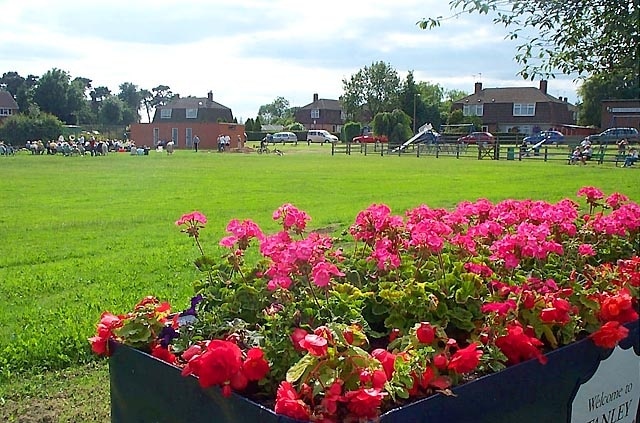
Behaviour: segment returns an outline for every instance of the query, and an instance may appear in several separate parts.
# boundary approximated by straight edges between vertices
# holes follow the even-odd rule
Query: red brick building
[[[458,109],[463,111],[464,116],[477,116],[481,118],[484,129],[490,132],[517,132],[525,134],[531,134],[541,130],[552,128],[559,130],[575,126],[577,109],[564,98],[556,98],[547,93],[548,82],[544,80],[540,82],[539,88],[528,87],[484,88],[480,82],[475,84],[474,93],[455,102],[452,107],[453,111]]]
[[[602,100],[602,109],[601,128],[605,129],[613,127],[630,127],[640,129],[640,99],[625,99],[623,100]]]
[[[313,129],[326,130],[333,133],[339,133],[342,129],[345,119],[343,108],[339,100],[327,99],[320,99],[317,93],[313,95],[313,102],[306,105],[297,110],[295,114],[296,121],[302,123],[306,129]]]
[[[131,139],[138,145],[156,146],[162,141],[173,141],[176,149],[193,149],[193,139],[196,135],[200,140],[199,149],[217,149],[217,140],[219,135],[230,135],[231,148],[239,148],[238,135],[244,141],[245,126],[234,123],[231,109],[214,101],[211,91],[206,98],[195,97],[175,98],[165,105],[157,107],[151,123],[131,124]]]

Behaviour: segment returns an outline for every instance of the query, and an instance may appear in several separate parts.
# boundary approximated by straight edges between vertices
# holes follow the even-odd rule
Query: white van
[[[307,141],[309,145],[313,142],[316,143],[318,142],[323,144],[326,142],[333,143],[338,142],[338,138],[325,130],[309,130],[307,134]]]

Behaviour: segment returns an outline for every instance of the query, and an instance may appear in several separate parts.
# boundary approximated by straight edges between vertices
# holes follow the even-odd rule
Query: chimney
[[[213,101],[213,95],[212,91],[209,91],[207,95],[207,97],[209,101]]]
[[[540,92],[541,90],[543,94],[547,94],[547,89],[548,81],[546,80],[541,80],[540,82],[540,87],[539,85]]]
[[[313,102],[317,102],[318,100],[318,95],[319,94],[315,93],[313,95]]]
[[[477,82],[475,83],[474,94],[480,94],[480,93],[482,90],[482,82]]]

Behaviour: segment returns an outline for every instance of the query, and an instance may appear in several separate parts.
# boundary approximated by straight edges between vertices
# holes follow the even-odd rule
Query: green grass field
[[[618,191],[640,202],[638,169],[621,169],[610,164],[567,167],[564,163],[502,161],[405,156],[331,156],[329,146],[301,146],[283,146],[284,156],[177,151],[173,156],[152,152],[150,156],[131,156],[123,153],[100,157],[30,156],[0,157],[0,223],[4,224],[0,236],[0,421],[108,421],[108,381],[105,363],[92,356],[88,342],[103,309],[118,313],[129,310],[141,297],[152,294],[171,302],[177,310],[185,307],[192,293],[191,282],[197,275],[190,262],[198,255],[190,240],[173,224],[183,213],[199,209],[210,220],[202,235],[205,248],[214,252],[230,218],[253,218],[266,232],[278,229],[271,219],[272,212],[283,203],[292,203],[312,216],[311,229],[326,228],[339,232],[352,223],[358,211],[373,203],[387,203],[396,214],[421,204],[450,208],[462,200],[528,198],[556,201],[564,197],[574,198],[580,186],[595,185],[607,193]],[[47,414],[50,420],[38,420],[35,416]]]

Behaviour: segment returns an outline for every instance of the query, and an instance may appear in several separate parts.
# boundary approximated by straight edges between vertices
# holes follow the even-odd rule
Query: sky
[[[239,121],[255,117],[260,106],[283,96],[293,106],[301,107],[312,102],[314,92],[321,98],[338,99],[343,92],[343,81],[372,63],[382,61],[395,68],[402,79],[412,70],[415,80],[438,84],[446,90],[456,89],[472,93],[475,81],[486,87],[538,86],[540,82],[524,80],[517,74],[521,67],[514,61],[517,43],[506,39],[507,29],[492,23],[491,17],[467,14],[445,21],[438,29],[422,30],[415,24],[422,18],[452,15],[447,0],[324,0],[313,2],[298,0],[55,0],[0,0],[0,74],[14,70],[24,77],[30,74],[40,76],[54,68],[67,71],[72,77],[91,78],[93,87],[106,86],[116,95],[122,83],[129,82],[148,90],[163,84],[182,96],[204,97],[212,90],[214,100],[230,108]],[[548,93],[556,97],[568,97],[570,103],[577,103],[576,83],[572,77],[559,75],[549,81]]]

